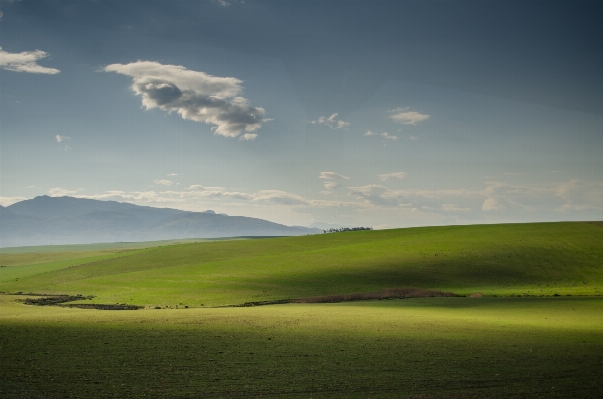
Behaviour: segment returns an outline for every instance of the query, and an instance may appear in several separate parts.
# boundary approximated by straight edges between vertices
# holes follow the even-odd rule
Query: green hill
[[[96,303],[125,303],[152,306],[211,306],[335,294],[376,291],[391,287],[417,287],[450,291],[460,294],[479,292],[488,295],[599,295],[603,293],[603,226],[596,223],[565,222],[553,223],[431,227],[375,231],[366,231],[258,240],[207,242],[164,246],[115,254],[106,259],[88,258],[38,264],[35,268],[25,265],[0,268],[0,291],[95,295]]]

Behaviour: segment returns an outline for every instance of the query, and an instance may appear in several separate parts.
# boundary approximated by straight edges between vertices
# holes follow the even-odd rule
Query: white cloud
[[[499,203],[496,199],[492,198],[488,198],[483,202],[482,206],[482,210],[485,211],[497,211],[504,210],[505,206]]]
[[[603,182],[587,182],[576,179],[571,179],[570,181],[560,184],[555,191],[555,196],[562,199],[564,202],[559,209],[560,211],[575,210],[603,209]]]
[[[346,180],[350,180],[350,178],[346,176],[333,172],[320,172],[318,179],[327,179]]]
[[[366,130],[368,131],[363,135],[366,136],[379,136],[390,140],[397,141],[399,137],[391,135],[388,133],[387,132],[377,133],[370,130]]]
[[[428,119],[431,116],[426,114],[421,114],[415,111],[410,111],[408,107],[403,108],[399,108],[395,109],[389,111],[390,115],[390,118],[399,123],[409,125],[415,125],[420,122]]]
[[[64,151],[68,151],[72,149],[72,147],[68,145],[67,145],[64,147]]]
[[[334,113],[328,117],[324,116],[320,116],[317,120],[313,121],[310,121],[310,123],[315,124],[323,124],[331,128],[332,129],[340,129],[348,127],[351,123],[341,120],[337,120],[338,113]]]
[[[152,181],[154,182],[154,183],[159,185],[170,186],[173,184],[174,184],[174,182],[166,179],[157,179]]]
[[[4,197],[0,196],[0,205],[5,207],[13,204],[27,199],[28,198],[20,197]]]
[[[67,136],[56,135],[55,138],[55,140],[59,143],[63,142],[61,141],[71,140],[71,138]]]
[[[244,133],[240,138],[240,140],[249,141],[255,140],[255,139],[257,136],[257,134],[248,133]]]
[[[57,188],[51,188],[49,191],[50,196],[55,197],[64,196],[68,196],[76,194],[81,191],[83,191],[83,189],[71,190],[64,189],[56,187]]]
[[[324,187],[329,190],[332,190],[341,186],[341,185],[335,182],[329,181],[325,182],[324,183]]]
[[[223,190],[221,191],[227,190],[223,187],[214,187],[199,185],[192,185],[187,188],[189,190],[199,191],[208,190]]]
[[[179,175],[176,173],[171,173],[166,176],[170,177],[177,176]]]
[[[442,204],[441,208],[443,211],[450,212],[463,212],[470,211],[470,208],[463,208],[458,206],[454,204]]]
[[[48,57],[48,53],[40,50],[31,51],[27,51],[19,53],[10,53],[2,50],[0,45],[0,68],[11,71],[42,74],[57,74],[61,71],[57,69],[44,67],[38,64],[37,61],[42,59]]]
[[[265,110],[259,107],[252,107],[245,98],[238,96],[242,93],[241,80],[231,77],[220,77],[212,76],[200,71],[189,70],[182,66],[172,65],[164,65],[157,62],[147,61],[138,61],[130,64],[114,64],[106,66],[103,70],[107,72],[114,72],[129,76],[133,78],[132,90],[142,97],[142,104],[145,109],[158,108],[167,112],[177,112],[183,119],[215,125],[212,129],[215,134],[230,137],[237,137],[242,131],[251,132],[260,128]]]
[[[405,172],[393,172],[395,173],[382,174],[378,175],[379,180],[384,181],[385,181],[390,178],[394,178],[401,179],[405,178],[406,174]]]
[[[362,199],[367,203],[377,206],[393,207],[398,206],[405,206],[410,205],[401,191],[391,190],[384,186],[372,184],[370,185],[355,187],[350,187],[350,194],[358,199]]]
[[[302,197],[296,194],[289,193],[284,191],[276,190],[259,190],[256,194],[252,195],[252,201],[261,202],[270,202],[285,205],[308,205],[309,201]]]
[[[58,196],[69,195],[79,198],[125,201],[141,204],[153,203],[160,204],[179,204],[180,208],[184,207],[189,209],[197,204],[199,206],[206,206],[210,203],[222,206],[226,205],[235,206],[242,203],[250,209],[254,207],[271,207],[278,206],[284,209],[313,209],[337,207],[345,207],[352,208],[359,207],[358,203],[338,201],[311,200],[297,194],[279,190],[262,190],[252,193],[248,193],[236,191],[229,191],[220,187],[207,187],[199,185],[192,185],[185,191],[165,191],[127,192],[114,190],[99,194],[85,195],[76,193],[80,190],[67,190],[59,188],[51,188],[51,196]]]

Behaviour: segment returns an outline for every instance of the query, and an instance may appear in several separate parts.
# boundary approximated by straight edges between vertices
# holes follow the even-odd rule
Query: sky
[[[603,46],[602,1],[370,1],[218,0],[184,1],[0,0],[0,206],[43,195],[113,200],[141,205],[256,217],[289,225],[369,226],[379,228],[437,225],[603,219]]]

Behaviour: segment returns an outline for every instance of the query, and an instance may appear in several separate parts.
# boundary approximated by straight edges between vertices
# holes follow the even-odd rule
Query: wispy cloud
[[[391,190],[386,187],[381,185],[372,184],[367,186],[350,187],[350,194],[355,197],[375,206],[395,207],[400,206],[410,206],[410,204],[401,191]]]
[[[350,178],[346,176],[339,174],[335,172],[320,172],[319,176],[317,177],[320,179],[335,179],[346,180],[350,180]]]
[[[377,133],[370,130],[366,130],[368,131],[363,135],[366,136],[377,136],[394,141],[397,141],[399,137],[391,135],[389,133],[385,132]]]
[[[242,81],[233,77],[220,77],[212,76],[200,71],[192,71],[182,66],[172,65],[164,65],[157,62],[145,61],[139,61],[128,64],[111,64],[102,69],[107,72],[114,72],[133,77],[132,91],[142,97],[142,105],[147,109],[158,108],[167,112],[177,112],[183,119],[215,125],[212,129],[215,134],[230,137],[237,137],[243,131],[250,132],[259,129],[264,121],[263,116],[265,112],[264,108],[250,106],[247,99],[240,96],[243,89],[241,85]],[[244,140],[253,140],[256,135],[249,135]]]
[[[83,189],[70,190],[57,187],[53,188],[52,187],[49,191],[50,196],[56,197],[59,196],[67,196],[74,195],[81,191],[83,191]]]
[[[320,116],[317,120],[311,121],[309,123],[316,124],[323,124],[333,129],[340,129],[348,127],[350,123],[340,119],[336,119],[339,114],[335,113],[328,117],[324,116]]]
[[[469,208],[465,208],[458,206],[455,204],[442,204],[441,209],[442,210],[446,212],[466,212],[472,210]]]
[[[343,186],[339,182],[346,180],[350,180],[350,178],[346,176],[333,172],[320,172],[318,179],[328,180],[323,183],[324,187],[328,190],[333,190],[337,188]],[[326,195],[330,194],[331,191],[321,192]]]
[[[153,180],[153,184],[154,183],[158,185],[170,186],[174,184],[174,182],[170,180],[164,179],[155,179],[157,180]]]
[[[3,50],[0,45],[0,68],[11,71],[41,74],[57,74],[61,71],[57,69],[44,67],[36,62],[49,56],[49,54],[41,50],[29,51],[18,53],[10,53]]]
[[[403,179],[406,177],[406,173],[404,172],[396,172],[392,173],[382,174],[378,175],[379,180],[384,181],[385,181],[391,178],[402,179]]]
[[[166,176],[170,177],[177,176],[179,175],[176,173],[171,173]]]
[[[431,115],[423,114],[419,113],[415,111],[410,111],[410,108],[406,107],[401,107],[389,111],[390,115],[390,118],[399,123],[409,125],[415,125],[420,122],[428,119]]]
[[[67,140],[71,140],[71,138],[67,136],[56,135],[55,138],[56,142],[60,143]]]
[[[27,199],[28,198],[20,197],[4,197],[0,196],[0,205],[5,207],[13,204]]]
[[[68,195],[80,198],[103,200],[123,200],[139,204],[154,203],[189,205],[197,203],[204,204],[211,202],[227,203],[231,204],[242,203],[258,206],[280,206],[292,208],[306,208],[355,207],[359,207],[357,203],[338,201],[330,201],[309,199],[297,194],[279,190],[261,190],[250,193],[238,191],[232,191],[219,187],[209,187],[198,185],[192,185],[185,191],[138,191],[128,192],[116,190],[109,191],[99,194],[77,194],[82,189],[74,190],[68,190],[60,188],[54,188],[50,190],[51,196],[61,196]]]

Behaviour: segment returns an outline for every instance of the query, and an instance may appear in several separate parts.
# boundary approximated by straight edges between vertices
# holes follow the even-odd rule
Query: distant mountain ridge
[[[6,207],[0,207],[0,247],[40,245],[79,244],[102,242],[137,241],[144,241],[189,238],[208,238],[250,236],[289,236],[321,233],[320,229],[284,225],[255,218],[218,214],[210,210],[203,212],[192,212],[166,208],[156,208],[125,203],[68,197],[58,197],[40,196],[35,198],[19,202]]]

